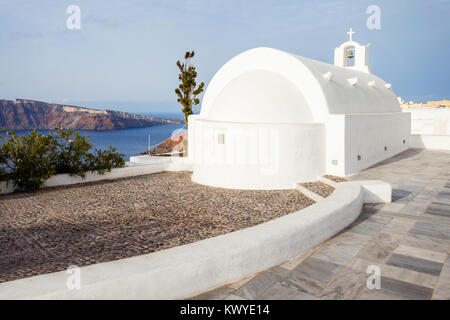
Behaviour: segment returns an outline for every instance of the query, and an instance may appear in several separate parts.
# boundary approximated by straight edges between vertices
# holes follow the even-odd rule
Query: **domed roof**
[[[276,122],[287,123],[310,122],[324,122],[329,114],[376,113],[385,113],[400,112],[400,107],[396,95],[384,81],[375,75],[306,58],[271,48],[262,47],[249,50],[238,55],[226,63],[215,75],[208,86],[203,98],[200,116],[204,119],[219,121],[254,122]]]
[[[303,95],[294,84],[283,76],[274,72],[263,70],[253,70],[244,73],[233,79],[222,89],[213,102],[211,109],[208,114],[208,120],[244,122],[294,123],[313,122],[312,114]]]

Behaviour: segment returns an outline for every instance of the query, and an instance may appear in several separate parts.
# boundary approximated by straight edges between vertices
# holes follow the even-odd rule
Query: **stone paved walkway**
[[[366,205],[358,219],[342,232],[320,246],[271,269],[209,292],[204,293],[194,298],[199,299],[444,299],[450,299],[450,260],[448,256],[450,247],[450,152],[410,149],[352,177],[351,180],[377,179],[392,183],[394,201],[390,204]],[[368,290],[366,286],[368,265],[380,266],[381,274],[381,289]]]
[[[66,269],[71,265],[82,266],[144,254],[204,239],[262,223],[301,209],[314,202],[295,190],[253,191],[231,190],[204,186],[192,182],[190,172],[166,172],[143,176],[54,188],[30,194],[23,193],[0,195],[0,282]]]

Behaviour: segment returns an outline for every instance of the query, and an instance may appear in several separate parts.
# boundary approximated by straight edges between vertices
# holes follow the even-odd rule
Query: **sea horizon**
[[[74,130],[85,136],[88,136],[94,147],[98,149],[106,149],[110,146],[115,147],[117,151],[124,154],[125,161],[129,161],[131,156],[137,156],[148,149],[149,135],[152,149],[162,142],[178,132],[181,129],[185,128],[185,124],[177,124],[175,125],[160,125],[138,128],[131,128],[111,130]],[[15,130],[16,134],[21,135],[27,134],[34,129],[27,129],[23,130]],[[45,134],[55,130],[41,129],[37,129],[38,132]],[[0,133],[4,135],[8,130],[2,130]]]

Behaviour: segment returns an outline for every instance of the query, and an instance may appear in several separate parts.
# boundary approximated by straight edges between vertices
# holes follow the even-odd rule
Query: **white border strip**
[[[53,176],[44,182],[44,187],[52,187],[77,184],[91,182],[116,179],[120,178],[151,174],[167,171],[192,171],[192,165],[187,158],[176,157],[175,159],[171,159],[171,157],[158,157],[164,159],[153,159],[149,161],[141,163],[136,161],[123,168],[115,168],[103,175],[87,172],[85,179],[84,179],[79,176],[72,176],[68,174],[61,174]],[[0,181],[0,190],[2,190],[0,195],[13,192],[15,188],[14,187],[13,182],[6,183],[5,181]]]
[[[349,225],[359,216],[363,203],[370,202],[391,202],[391,185],[380,181],[340,182],[334,193],[325,199],[307,208],[274,220],[259,225],[189,244],[149,254],[81,267],[81,289],[68,290],[66,286],[66,281],[70,275],[63,271],[7,282],[0,284],[0,299],[178,299],[188,297],[222,285],[236,281],[251,274],[268,269],[296,256],[328,239]]]

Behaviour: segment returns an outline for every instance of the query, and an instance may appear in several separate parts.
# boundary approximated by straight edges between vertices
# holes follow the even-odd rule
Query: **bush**
[[[2,135],[3,144],[0,148],[0,160],[4,171],[1,180],[13,180],[15,185],[21,190],[35,190],[41,188],[43,184],[43,180],[47,179],[54,174],[51,163],[50,156],[54,150],[54,143],[51,135],[43,135],[35,130],[26,135],[17,136],[14,131],[8,131],[5,137]]]
[[[14,131],[7,131],[6,136],[0,135],[2,143],[0,147],[0,180],[12,181],[19,190],[29,192],[37,190],[43,187],[44,181],[53,175],[65,173],[84,177],[87,171],[102,173],[109,172],[112,168],[123,167],[125,163],[123,154],[117,153],[115,148],[110,147],[106,150],[94,149],[94,153],[90,152],[93,146],[88,138],[70,130],[66,131],[59,129],[54,133],[44,135],[35,130],[26,135],[17,136]]]
[[[93,172],[98,172],[99,174],[103,174],[106,172],[110,172],[112,168],[122,167],[126,164],[123,158],[124,155],[116,152],[116,148],[109,146],[109,149],[105,150],[95,149],[96,154],[91,156],[91,160],[89,164],[89,170]]]
[[[80,135],[78,132],[58,130],[54,136],[55,151],[51,156],[52,165],[55,170],[55,174],[59,174],[66,173],[72,175],[78,175],[84,178],[86,173],[89,169],[90,157],[89,152],[92,147],[92,144],[87,137]]]

